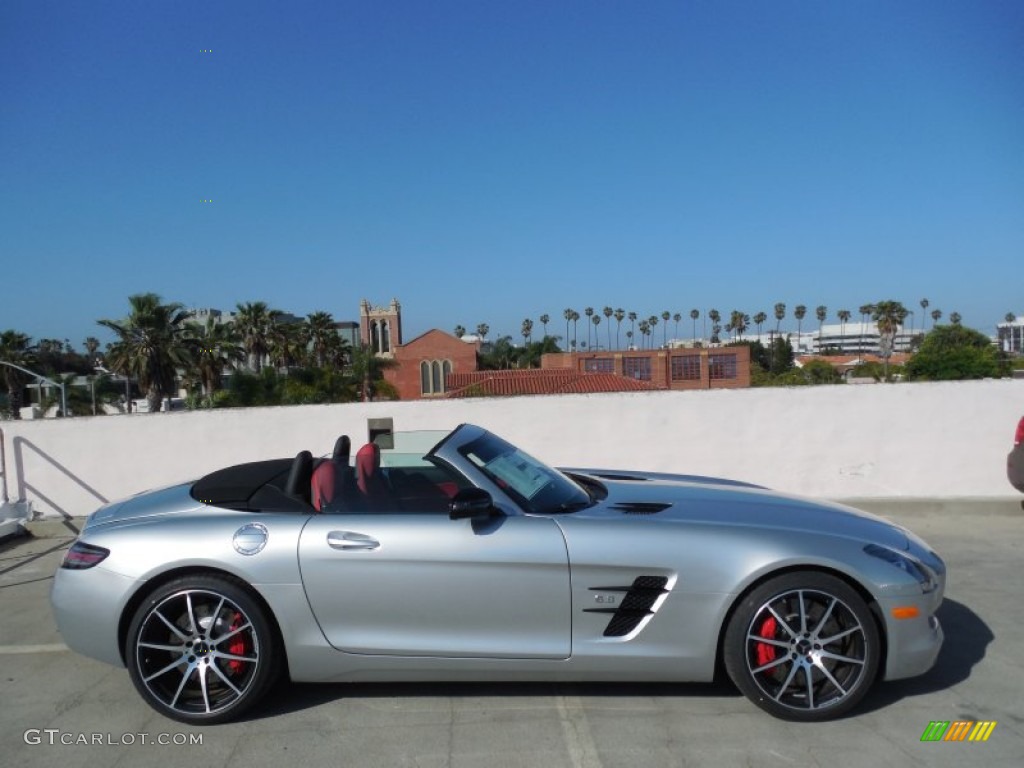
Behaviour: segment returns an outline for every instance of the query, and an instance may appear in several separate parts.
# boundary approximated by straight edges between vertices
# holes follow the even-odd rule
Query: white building
[[[1012,321],[1005,322],[997,324],[997,336],[999,348],[1005,352],[1021,354],[1024,353],[1024,317],[1020,316],[1016,316]]]

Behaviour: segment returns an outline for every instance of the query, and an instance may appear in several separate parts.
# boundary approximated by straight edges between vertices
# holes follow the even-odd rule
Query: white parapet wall
[[[993,381],[581,395],[281,407],[112,416],[4,423],[11,498],[29,500],[42,516],[81,516],[107,502],[151,488],[195,478],[218,467],[263,458],[291,456],[304,448],[325,456],[339,434],[349,434],[355,446],[366,440],[368,418],[393,417],[395,430],[447,429],[466,421],[490,429],[551,464],[680,472],[742,479],[792,493],[832,499],[885,498],[1003,498],[1016,495],[1005,476],[1005,461],[1017,421],[1024,413],[1024,380]]]

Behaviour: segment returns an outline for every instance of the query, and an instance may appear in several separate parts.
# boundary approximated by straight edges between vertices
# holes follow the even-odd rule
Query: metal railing
[[[2,477],[2,484],[0,484],[0,488],[2,488],[2,498],[0,498],[0,503],[7,504],[9,500],[7,481],[6,456],[5,437],[2,427],[0,429],[0,477]]]

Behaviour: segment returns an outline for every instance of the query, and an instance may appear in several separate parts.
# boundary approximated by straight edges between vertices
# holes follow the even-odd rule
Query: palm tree
[[[465,327],[458,323],[453,330],[453,335],[460,339],[466,335],[466,331]]]
[[[927,298],[922,298],[919,303],[922,309],[922,334],[925,330],[924,325],[926,321],[927,307],[931,304]]]
[[[713,328],[718,325],[720,330],[719,324],[721,319],[721,315],[719,311],[713,308],[713,309],[707,311],[706,317],[712,321]],[[713,330],[712,335],[713,337],[717,337],[718,333]],[[716,343],[718,342],[717,338],[709,339],[709,344],[712,340]]]
[[[533,321],[528,318],[523,320],[521,328],[521,332],[527,344],[532,343],[532,335]]]
[[[634,311],[628,313],[627,317],[630,321],[631,325],[631,331],[634,331],[635,336],[635,323],[639,315]]]
[[[630,330],[626,332],[627,340],[627,346],[632,346],[632,341],[634,334],[635,333],[631,330]]]
[[[874,309],[873,304],[867,304],[859,306],[859,312],[861,315],[861,333],[858,354],[864,354],[864,337],[866,322],[866,318],[873,313]]]
[[[539,319],[542,324],[543,328],[543,336],[545,340],[548,336],[547,329],[547,325],[550,320],[550,316],[546,313],[541,315]]]
[[[644,337],[641,343],[641,348],[645,348],[646,344],[646,338],[651,332],[651,328],[649,320],[642,320],[639,324],[639,328],[642,336]]]
[[[311,348],[312,357],[315,366],[322,368],[326,366],[327,353],[333,338],[338,336],[332,315],[328,312],[322,311],[317,311],[308,315],[305,322],[306,332]]]
[[[620,338],[621,326],[621,322],[626,316],[623,308],[617,308],[614,312],[614,316],[617,323],[616,336],[616,349],[621,348]]]
[[[943,314],[942,310],[935,308],[930,314],[933,320],[933,329]]]
[[[844,309],[842,309],[837,312],[837,316],[841,324],[841,336],[840,349],[845,351],[845,329],[846,323],[851,319],[851,311]]]
[[[599,348],[599,337],[598,328],[601,322],[601,313],[596,313],[592,316],[591,321],[594,326],[594,347]]]
[[[90,367],[91,366],[95,365],[96,357],[100,344],[100,340],[93,336],[89,336],[84,341],[83,346],[85,347]]]
[[[191,365],[191,354],[184,337],[187,314],[180,303],[163,304],[157,294],[148,293],[129,296],[131,311],[126,319],[118,321],[104,319],[97,322],[115,333],[118,339],[111,347],[106,359],[111,371],[136,378],[147,399],[150,413],[160,412],[163,397],[173,395],[177,368],[189,369]]]
[[[271,366],[287,369],[294,366],[305,365],[308,354],[308,340],[306,332],[307,328],[306,323],[290,322],[273,322],[266,337],[267,349],[267,357]],[[234,333],[238,333],[237,326]]]
[[[605,306],[602,311],[607,323],[608,349],[611,350],[611,331],[610,322],[614,312],[613,308],[609,306]]]
[[[671,313],[667,310],[662,312],[661,316],[663,323],[663,347],[667,347],[667,324],[671,317]]]
[[[764,311],[759,311],[754,315],[753,320],[758,330],[758,336],[760,339],[762,326],[767,319],[767,315]]]
[[[775,304],[774,309],[774,315],[777,321],[776,330],[776,336],[780,335],[780,325],[786,314],[786,305],[780,302]]]
[[[898,301],[887,300],[879,302],[872,307],[872,318],[877,324],[880,340],[880,350],[884,363],[884,378],[888,381],[888,365],[893,349],[895,336],[910,312]]]
[[[237,312],[234,323],[248,357],[248,367],[258,374],[262,368],[264,357],[268,354],[269,339],[272,327],[280,315],[280,311],[269,308],[265,302],[259,301],[236,305]]]
[[[569,323],[571,322],[574,311],[572,308],[566,308],[563,312],[564,319],[566,320],[566,334],[565,338],[567,347],[569,346],[570,342]]]
[[[486,337],[490,329],[488,324],[484,323],[479,323],[476,328],[476,333],[480,338],[482,342],[486,342]]]
[[[806,315],[807,309],[806,305],[797,305],[794,310],[794,316],[798,323],[798,332],[797,349],[799,349],[801,343],[802,327],[802,321]]]
[[[653,331],[654,327],[658,324],[658,319],[657,315],[652,315],[648,318],[648,322],[651,334],[653,335]],[[653,348],[653,339],[651,339],[651,348]]]
[[[577,333],[577,325],[580,318],[580,314],[573,309],[571,318],[573,323],[573,349],[577,348],[577,342],[578,338]]]
[[[237,330],[230,324],[217,322],[211,314],[204,324],[192,322],[186,323],[184,341],[190,348],[193,364],[193,369],[201,381],[203,396],[209,399],[218,388],[225,368],[234,369],[245,357],[245,352],[238,340]]]
[[[29,336],[11,329],[0,333],[0,361],[27,368],[34,362],[34,350]],[[20,410],[22,406],[22,393],[28,381],[27,375],[17,369],[6,366],[0,366],[0,370],[8,395],[7,407],[10,418],[15,419],[21,419]]]
[[[956,325],[960,325],[962,319],[960,313],[955,311],[950,313],[949,319],[951,324]]]
[[[815,310],[817,321],[818,319],[819,325],[818,354],[821,354],[822,348],[821,341],[823,333],[823,324],[827,317],[827,307],[824,305],[818,305]]]
[[[678,325],[682,318],[681,313],[676,312],[672,318],[675,324],[675,328],[674,335],[678,343],[679,332]]]
[[[594,308],[589,306],[585,308],[584,313],[589,320],[594,314]],[[587,346],[590,347],[590,327],[591,326],[587,325]]]
[[[700,315],[700,311],[695,308],[690,311],[689,315],[692,321],[693,327],[693,344],[696,345],[696,322]]]

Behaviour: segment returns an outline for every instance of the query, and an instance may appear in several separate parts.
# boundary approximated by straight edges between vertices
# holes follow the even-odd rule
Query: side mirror
[[[467,488],[459,491],[449,503],[449,515],[451,520],[489,518],[494,510],[493,502],[491,496],[487,491],[477,488]]]

